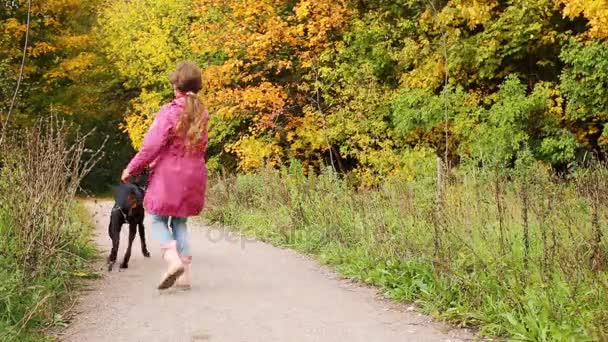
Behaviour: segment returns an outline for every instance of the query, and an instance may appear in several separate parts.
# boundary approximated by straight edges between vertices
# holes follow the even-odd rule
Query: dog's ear
[[[132,191],[128,193],[127,200],[129,207],[129,209],[132,209],[136,207],[137,205],[137,198],[133,192]]]

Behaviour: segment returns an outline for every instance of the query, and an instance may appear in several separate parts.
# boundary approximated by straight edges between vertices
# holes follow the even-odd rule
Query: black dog
[[[141,186],[134,184],[122,184],[116,188],[115,195],[115,204],[111,212],[109,228],[109,235],[112,241],[112,248],[108,260],[108,271],[112,271],[113,266],[116,261],[119,245],[121,229],[124,223],[129,223],[129,236],[128,247],[125,253],[123,261],[120,266],[121,270],[128,268],[128,263],[131,256],[132,245],[138,228],[140,237],[142,252],[145,257],[151,257],[147,249],[145,238],[145,229],[143,224],[145,215],[143,206],[144,190]]]

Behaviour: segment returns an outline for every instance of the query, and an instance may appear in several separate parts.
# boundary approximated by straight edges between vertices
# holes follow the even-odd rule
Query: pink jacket
[[[154,162],[149,179],[147,191],[144,200],[144,207],[149,213],[162,216],[185,217],[198,215],[204,207],[207,176],[205,161],[205,150],[208,138],[205,132],[203,145],[200,151],[187,153],[183,140],[175,135],[175,129],[178,118],[183,109],[184,98],[174,100],[161,108],[145,137],[141,148],[126,168],[130,175],[139,175],[145,167]]]

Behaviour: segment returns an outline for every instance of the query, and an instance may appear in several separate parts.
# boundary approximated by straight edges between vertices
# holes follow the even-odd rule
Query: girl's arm
[[[149,130],[144,139],[141,149],[130,162],[125,171],[129,176],[138,175],[143,171],[145,167],[155,161],[163,147],[165,146],[170,136],[171,131],[173,127],[171,120],[170,122],[169,108],[161,110],[156,116]]]

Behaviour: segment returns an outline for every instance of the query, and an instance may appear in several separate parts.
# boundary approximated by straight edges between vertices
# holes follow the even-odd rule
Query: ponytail
[[[195,64],[191,62],[183,62],[178,64],[175,72],[171,73],[170,77],[170,81],[176,89],[185,94],[185,102],[183,111],[180,115],[176,127],[176,133],[178,137],[182,138],[188,151],[199,151],[205,148],[206,141],[203,141],[207,135],[208,113],[205,107],[196,94],[202,89],[202,73],[199,67]]]
[[[205,143],[203,140],[207,133],[207,129],[209,116],[204,104],[200,100],[197,95],[191,92],[188,92],[185,97],[185,102],[183,111],[180,115],[176,127],[176,134],[183,139],[188,150],[195,151],[204,148]]]

